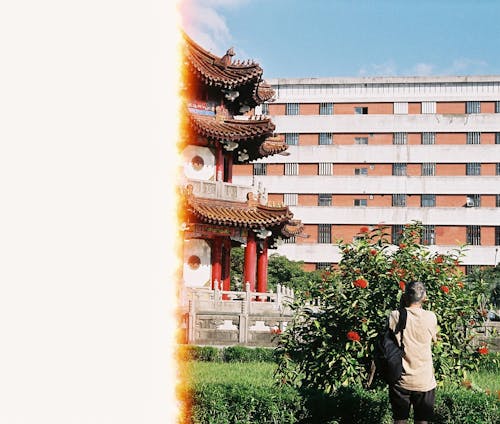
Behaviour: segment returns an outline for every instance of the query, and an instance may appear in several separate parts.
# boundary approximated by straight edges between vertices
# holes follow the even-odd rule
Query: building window
[[[406,203],[407,195],[405,194],[393,194],[392,197],[392,206],[397,207],[405,207],[407,202]]]
[[[322,115],[332,115],[333,113],[333,103],[320,103],[319,114]]]
[[[500,175],[500,163],[497,163],[496,166],[496,175]]]
[[[330,193],[320,193],[318,196],[318,206],[331,206],[332,204],[332,194]]]
[[[481,133],[479,132],[469,132],[467,133],[466,144],[480,144],[481,138]]]
[[[495,104],[495,113],[500,113],[500,101],[496,101]]]
[[[319,171],[318,175],[324,176],[333,175],[333,163],[319,163]]]
[[[316,264],[316,270],[327,270],[331,268],[331,263],[323,262],[319,262],[317,263]]]
[[[355,107],[354,110],[355,114],[368,114],[368,107]]]
[[[298,163],[285,163],[284,175],[292,176],[293,175],[298,175]]]
[[[287,244],[294,244],[296,241],[295,236],[291,236],[291,237],[283,239],[284,243]]]
[[[434,194],[422,194],[421,199],[421,206],[424,207],[435,207],[436,205],[436,198]]]
[[[478,225],[469,225],[471,226],[466,226],[466,243],[470,245],[480,245],[481,243],[481,227]]]
[[[288,206],[296,206],[298,203],[298,194],[296,193],[285,193],[284,196],[284,204]]]
[[[436,244],[435,241],[435,226],[433,225],[424,225],[422,229],[421,242],[425,245],[432,245]]]
[[[402,236],[403,230],[403,225],[392,225],[391,228],[391,240],[392,244],[399,244],[400,241]]]
[[[496,197],[496,207],[500,207],[500,194],[497,194]]]
[[[332,143],[332,134],[330,133],[319,133],[319,145],[331,145]]]
[[[368,137],[355,137],[354,140],[355,144],[361,145],[362,144],[368,144]]]
[[[299,104],[297,103],[287,103],[286,105],[285,114],[288,115],[299,115]]]
[[[469,194],[468,196],[467,194],[466,205],[468,207],[480,207],[481,205],[481,195],[479,194]]]
[[[253,175],[266,175],[267,173],[267,164],[265,163],[256,163],[254,164],[253,165]]]
[[[362,168],[355,168],[354,170],[354,174],[357,175],[368,175],[368,168],[364,167]]]
[[[495,135],[495,144],[500,144],[500,133],[497,132]]]
[[[298,145],[299,138],[299,134],[297,133],[286,133],[285,136],[285,143],[288,145]]]
[[[400,132],[398,133],[394,133],[393,138],[393,144],[398,145],[402,145],[407,144],[407,133]]]
[[[466,166],[466,175],[470,176],[474,176],[481,175],[481,163],[467,163]]]
[[[480,101],[467,101],[466,104],[466,113],[469,114],[480,113],[481,111],[481,106]]]
[[[394,105],[394,114],[408,114],[408,102],[395,102]]]
[[[495,229],[495,245],[499,246],[500,244],[500,226],[496,226]]]
[[[434,176],[436,171],[436,164],[434,163],[422,163],[422,165],[421,172],[422,176]]]
[[[331,243],[331,224],[319,224],[318,227],[318,243]]]
[[[395,176],[406,176],[407,174],[407,164],[405,163],[396,163],[392,164],[392,175]]]
[[[480,269],[478,265],[466,265],[465,268],[465,273],[466,275],[470,275],[476,272]]]
[[[429,101],[427,102],[422,102],[422,114],[435,114],[436,112],[436,102],[434,101]]]
[[[435,144],[435,132],[423,132],[422,135],[422,144],[427,145]]]
[[[269,104],[267,103],[263,103],[261,106],[262,115],[269,115]]]
[[[354,199],[354,206],[357,207],[366,207],[367,205],[367,200],[365,199]]]

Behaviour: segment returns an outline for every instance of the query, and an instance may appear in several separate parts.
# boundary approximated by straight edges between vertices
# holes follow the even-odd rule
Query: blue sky
[[[255,59],[262,65],[266,78],[301,77],[423,75],[500,75],[500,0],[268,0],[184,0],[182,7],[184,27],[190,36],[212,52],[221,55],[230,47],[234,45],[237,59]]]

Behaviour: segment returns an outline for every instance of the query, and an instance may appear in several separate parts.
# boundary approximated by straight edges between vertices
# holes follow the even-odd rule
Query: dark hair
[[[405,289],[405,293],[406,303],[409,305],[421,302],[425,298],[426,290],[425,286],[422,282],[418,281],[412,281],[406,285]]]

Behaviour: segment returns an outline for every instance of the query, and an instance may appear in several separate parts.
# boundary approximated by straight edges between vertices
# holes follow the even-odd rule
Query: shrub
[[[221,349],[211,346],[180,345],[179,347],[178,354],[182,359],[190,361],[194,360],[199,361],[213,362],[217,362],[222,361],[222,356]]]
[[[462,255],[460,248],[446,255],[432,253],[419,243],[422,227],[417,223],[406,225],[401,235],[398,250],[389,243],[385,227],[377,227],[372,230],[362,226],[356,241],[349,243],[340,242],[339,246],[344,255],[337,269],[325,273],[321,282],[310,286],[308,290],[299,295],[293,307],[295,311],[294,319],[280,339],[278,348],[279,358],[278,377],[287,383],[322,390],[328,393],[352,385],[366,385],[369,379],[374,341],[384,326],[389,312],[398,307],[407,282],[418,279],[426,284],[429,300],[426,306],[437,314],[441,340],[434,346],[434,365],[438,382],[453,381],[458,385],[470,371],[476,370],[486,350],[476,345],[474,339],[475,329],[484,318],[484,284],[480,281],[473,284],[464,284],[464,276],[457,266]],[[319,308],[303,306],[319,299]]]
[[[273,348],[268,348],[237,346],[230,346],[222,348],[211,346],[181,345],[180,344],[178,352],[180,359],[191,361],[218,362],[276,362],[275,351]]]

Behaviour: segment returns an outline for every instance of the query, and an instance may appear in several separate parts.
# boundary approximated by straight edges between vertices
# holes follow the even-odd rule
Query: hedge
[[[180,345],[179,350],[179,356],[186,360],[192,361],[192,360],[208,362],[276,362],[275,355],[275,351],[273,348],[269,348],[237,346],[220,347],[208,346],[184,345]]]

